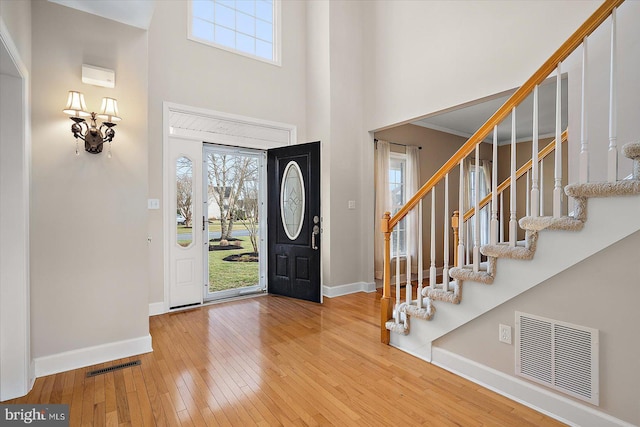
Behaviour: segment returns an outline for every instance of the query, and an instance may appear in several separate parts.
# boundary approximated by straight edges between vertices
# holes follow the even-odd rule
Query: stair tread
[[[534,216],[525,216],[519,220],[519,224],[522,229],[530,231],[553,230],[557,230],[578,231],[582,229],[584,225],[584,222],[573,217],[567,216],[558,217],[546,216],[532,217]]]
[[[386,329],[392,332],[397,333],[403,335],[408,335],[409,331],[409,328],[405,328],[403,323],[396,323],[396,322],[392,320],[385,322],[385,325]]]
[[[565,187],[565,192],[568,196],[576,198],[592,198],[629,195],[640,194],[640,180],[629,179],[612,182],[602,182],[575,184],[570,184]]]
[[[461,267],[456,267],[451,269],[449,273],[451,277],[455,279],[464,281],[469,280],[487,284],[493,283],[493,276],[489,274],[487,270],[479,270],[478,272],[474,272],[472,266],[471,268]]]
[[[533,251],[524,246],[516,246],[512,247],[508,245],[501,244],[499,245],[486,245],[481,248],[481,253],[484,255],[499,258],[522,259],[531,259],[533,256]]]

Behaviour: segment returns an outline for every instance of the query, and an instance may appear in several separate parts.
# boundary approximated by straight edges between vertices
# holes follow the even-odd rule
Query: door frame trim
[[[14,165],[21,176],[21,191],[22,199],[18,205],[24,219],[22,230],[17,231],[22,235],[14,249],[19,248],[19,259],[21,265],[13,266],[11,273],[20,279],[1,283],[3,295],[14,295],[13,299],[5,298],[0,299],[0,312],[2,316],[0,323],[0,335],[12,341],[12,346],[4,346],[0,352],[0,370],[9,369],[16,373],[11,377],[0,375],[0,400],[5,400],[25,395],[32,389],[35,379],[35,366],[31,351],[30,292],[29,224],[30,212],[31,154],[31,126],[30,75],[26,66],[3,18],[0,15],[0,43],[11,58],[13,69],[16,73],[15,77],[20,79],[21,92],[20,96],[21,118],[20,122],[15,124],[15,129],[19,133],[22,147],[22,161]],[[8,318],[13,319],[10,324]]]
[[[163,238],[163,298],[164,312],[169,312],[170,273],[169,268],[169,260],[170,237],[168,230],[174,226],[169,206],[170,171],[168,151],[169,147],[169,140],[171,136],[178,136],[182,138],[214,143],[222,144],[238,146],[243,148],[263,150],[290,145],[295,145],[297,141],[297,126],[284,123],[266,120],[174,103],[167,101],[163,101],[163,177],[162,196],[164,201],[162,210]],[[189,115],[205,120],[217,121],[227,123],[229,127],[244,128],[264,128],[265,131],[270,130],[284,131],[288,135],[286,143],[272,138],[267,132],[258,140],[230,134],[208,132],[194,129],[175,129],[171,127],[171,117],[176,113]]]

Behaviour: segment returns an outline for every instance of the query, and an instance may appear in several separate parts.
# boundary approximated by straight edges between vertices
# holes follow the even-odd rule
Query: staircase
[[[382,231],[385,237],[383,296],[381,302],[381,340],[430,361],[431,342],[640,229],[640,142],[630,142],[618,148],[616,90],[617,86],[616,13],[623,0],[608,0],[598,9],[426,183],[395,215],[385,214],[382,220]],[[604,144],[588,141],[585,103],[588,98],[584,83],[582,87],[582,106],[571,106],[582,109],[580,135],[569,135],[569,140],[580,141],[578,159],[562,159],[562,145],[568,134],[561,129],[561,83],[563,62],[580,47],[586,64],[587,40],[600,25],[610,25],[611,42],[609,92],[608,141]],[[436,279],[433,252],[429,281],[424,279],[420,261],[417,275],[411,275],[411,255],[407,256],[405,282],[401,283],[400,262],[396,257],[395,296],[391,296],[391,232],[408,215],[418,216],[418,223],[422,224],[423,201],[431,202],[431,222],[434,230],[435,188],[445,189],[445,230],[449,220],[449,178],[450,174],[460,174],[457,203],[459,208],[451,222],[455,227],[454,233],[447,233],[440,248],[444,254],[443,276],[439,283]],[[468,160],[480,165],[479,146],[493,131],[493,171],[491,193],[482,199],[476,192],[472,201],[465,200],[465,170]],[[557,91],[555,140],[542,150],[538,151],[538,87],[551,76],[556,79]],[[518,105],[532,96],[534,107],[531,160],[518,169],[516,163],[515,117]],[[510,177],[498,186],[496,173],[498,156],[497,126],[510,118],[512,122]],[[599,157],[606,159],[607,182],[589,181],[590,169]],[[545,188],[541,179],[542,160],[553,153],[553,185]],[[417,233],[407,221],[407,235],[418,235],[419,247],[434,248],[435,242],[422,243],[421,227]],[[553,200],[552,215],[546,216],[541,206],[545,194]],[[480,245],[480,227],[489,227],[490,244]],[[631,172],[618,167],[619,158],[632,159]],[[479,214],[484,208],[490,212],[490,224],[481,224]],[[527,177],[527,190],[518,192],[516,182],[523,176]],[[562,182],[568,175],[577,177],[577,183],[562,187]],[[518,211],[517,202],[526,198],[526,212]],[[448,265],[450,247],[455,255],[453,265]],[[504,205],[503,196],[508,190],[509,206]],[[587,80],[587,67],[583,64],[582,79]],[[417,286],[417,297],[413,297],[413,286]],[[570,164],[579,171],[567,171]],[[573,211],[566,212],[569,200]],[[473,234],[467,230],[473,221]],[[402,300],[402,286],[407,296]]]

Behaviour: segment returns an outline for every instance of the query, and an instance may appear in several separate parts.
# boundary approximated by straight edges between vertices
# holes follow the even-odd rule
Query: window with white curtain
[[[391,206],[391,214],[393,215],[399,211],[402,206],[406,203],[407,183],[407,158],[405,154],[395,153],[391,153],[389,164],[389,191]],[[406,222],[403,218],[394,229],[391,236],[391,257],[406,255]],[[398,242],[399,244],[399,253],[398,250]]]
[[[279,0],[190,0],[189,5],[189,39],[269,62],[279,64],[279,37],[278,30]]]
[[[473,207],[475,204],[475,195],[478,191],[478,201],[482,200],[489,192],[488,184],[491,177],[487,175],[486,167],[470,164],[468,169],[469,179],[469,206]],[[479,219],[480,241],[480,245],[484,245],[489,244],[490,222],[490,214],[489,210],[490,204],[489,204],[480,210]],[[473,247],[475,236],[475,218],[473,217],[469,219],[470,227],[470,243]],[[478,171],[478,182],[476,182],[476,168]]]

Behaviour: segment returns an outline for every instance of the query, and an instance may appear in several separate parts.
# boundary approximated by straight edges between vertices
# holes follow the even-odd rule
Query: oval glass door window
[[[177,208],[176,217],[176,240],[179,246],[186,247],[190,246],[194,240],[192,219],[193,207],[193,166],[191,160],[184,156],[176,159],[176,204]]]
[[[305,207],[305,201],[304,182],[301,170],[295,161],[290,161],[285,168],[283,175],[280,194],[281,216],[284,230],[290,240],[295,240],[299,236],[303,223]]]

